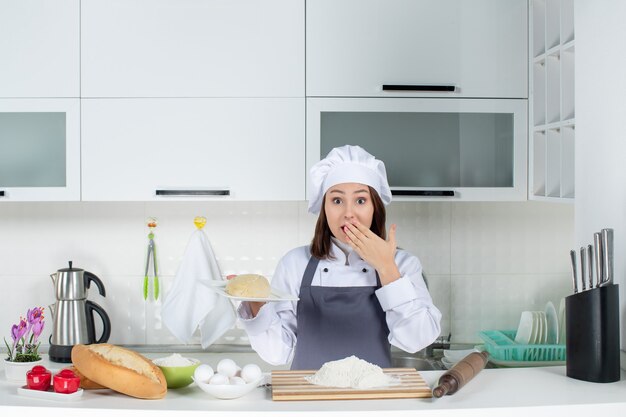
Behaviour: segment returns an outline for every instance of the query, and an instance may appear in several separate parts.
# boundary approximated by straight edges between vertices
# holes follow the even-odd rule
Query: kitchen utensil
[[[157,226],[158,223],[156,218],[150,217],[147,221],[147,225],[149,229],[148,237],[149,241],[147,252],[146,263],[143,285],[143,294],[144,300],[147,300],[149,293],[149,267],[152,259],[153,271],[153,290],[152,292],[154,300],[158,299],[160,291],[160,287],[157,268],[156,247],[154,241],[154,230]]]
[[[576,253],[573,249],[572,251],[571,249],[570,254],[572,269],[572,276],[574,293],[578,293],[577,272],[577,268]]]
[[[617,284],[603,286],[566,297],[566,347],[567,351],[566,364],[567,377],[593,382],[614,382],[620,380],[619,311],[619,291]]]
[[[589,289],[594,288],[593,271],[594,262],[593,261],[594,254],[593,247],[592,245],[588,245],[587,248],[587,252],[588,268],[587,272],[589,283]]]
[[[613,282],[614,269],[613,260],[614,234],[612,229],[602,229],[601,233],[603,253],[602,254],[603,266],[602,264],[603,276],[603,280],[598,284],[602,286],[607,285],[611,285]]]
[[[479,335],[484,342],[484,349],[490,353],[490,361],[495,363],[506,364],[506,366],[534,366],[561,365],[565,364],[566,349],[564,344],[556,345],[523,345],[513,342],[517,331],[513,330],[485,330],[479,332]]]
[[[599,286],[603,281],[603,252],[602,241],[600,232],[596,232],[594,235],[594,257],[595,261],[596,281],[596,286]]]
[[[48,353],[51,361],[67,363],[71,361],[71,351],[74,345],[80,344],[103,343],[107,341],[110,335],[111,327],[110,319],[102,307],[91,301],[87,300],[87,290],[91,282],[95,282],[101,295],[106,296],[105,288],[101,280],[93,274],[78,268],[73,268],[71,260],[68,268],[62,269],[51,275],[55,289],[56,303],[49,307],[52,313],[53,325],[50,337],[50,348]],[[94,312],[100,316],[103,326],[102,333],[98,339],[95,334]]]
[[[398,384],[378,388],[362,389],[330,387],[311,384],[304,378],[315,374],[313,370],[272,371],[271,375],[272,395],[272,400],[277,401],[322,400],[339,400],[405,398],[429,398],[433,396],[431,390],[420,374],[413,368],[384,368],[383,372],[398,380]]]
[[[580,268],[581,274],[582,290],[585,291],[587,282],[586,278],[587,272],[587,253],[585,248],[581,246],[580,251]]]
[[[487,365],[489,354],[488,352],[473,352],[459,362],[443,375],[439,378],[438,385],[433,390],[433,396],[439,398],[445,395],[451,395],[455,393],[465,385],[479,373]]]

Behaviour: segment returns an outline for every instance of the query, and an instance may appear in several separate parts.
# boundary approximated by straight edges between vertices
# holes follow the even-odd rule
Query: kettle
[[[49,357],[51,361],[67,363],[71,362],[71,351],[74,345],[81,344],[104,343],[110,338],[111,325],[109,317],[102,307],[91,301],[87,300],[87,291],[93,281],[102,297],[106,295],[104,286],[101,280],[92,273],[79,268],[72,268],[72,261],[69,261],[69,268],[61,269],[51,275],[57,302],[49,307],[52,313],[53,325],[50,341]],[[103,324],[102,334],[97,339],[95,333],[94,312],[100,316]]]

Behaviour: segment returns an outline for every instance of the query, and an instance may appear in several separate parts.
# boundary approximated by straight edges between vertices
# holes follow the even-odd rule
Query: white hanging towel
[[[196,230],[191,237],[171,289],[167,292],[162,308],[162,318],[163,322],[176,338],[185,343],[189,343],[195,330],[199,327],[201,335],[201,346],[206,348],[213,343],[235,324],[236,318],[234,307],[228,299],[218,294],[210,288],[209,282],[215,280],[221,280],[222,276],[207,235],[203,230]]]

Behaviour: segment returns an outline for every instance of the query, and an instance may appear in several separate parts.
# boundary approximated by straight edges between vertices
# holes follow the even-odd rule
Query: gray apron
[[[291,369],[319,369],[325,362],[341,359],[353,355],[381,367],[391,367],[390,346],[388,339],[389,331],[386,321],[386,316],[374,292],[382,286],[377,273],[377,286],[357,287],[332,287],[310,286],[320,259],[311,257],[303,275],[297,307],[297,341]]]

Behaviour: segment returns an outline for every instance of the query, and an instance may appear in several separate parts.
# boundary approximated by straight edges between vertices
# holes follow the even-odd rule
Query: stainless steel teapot
[[[102,307],[91,301],[87,300],[87,291],[93,281],[96,285],[101,295],[106,295],[103,283],[96,275],[79,268],[73,268],[71,260],[68,268],[61,269],[51,275],[57,300],[54,305],[49,306],[53,320],[53,326],[50,341],[49,359],[53,362],[71,362],[71,350],[74,345],[80,344],[103,343],[107,341],[110,335],[111,327],[110,319]],[[94,312],[100,316],[103,324],[102,334],[97,339],[95,333]]]

